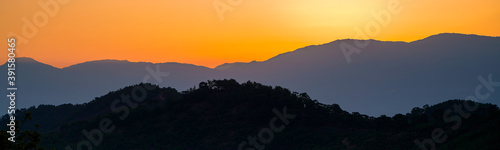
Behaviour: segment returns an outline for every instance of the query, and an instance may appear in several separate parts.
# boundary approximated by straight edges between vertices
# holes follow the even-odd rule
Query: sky
[[[259,61],[264,61],[277,55],[310,45],[324,44],[339,39],[373,39],[387,41],[404,41],[409,42],[440,33],[459,33],[492,36],[500,36],[500,1],[496,0],[473,1],[467,0],[304,0],[184,0],[180,1],[154,0],[139,1],[131,0],[37,0],[2,0],[0,4],[0,33],[5,39],[16,37],[16,57],[30,57],[41,62],[60,68],[87,61],[107,59],[127,60],[134,62],[151,62],[155,63],[172,62],[188,63],[212,68],[225,63]],[[7,49],[1,52],[0,62],[7,61]],[[365,36],[359,36],[362,32]]]

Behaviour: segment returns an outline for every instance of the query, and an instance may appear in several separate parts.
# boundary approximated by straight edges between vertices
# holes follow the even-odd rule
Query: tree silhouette
[[[6,140],[11,136],[4,129],[0,130],[0,146],[2,149],[15,150],[43,150],[43,148],[39,146],[40,140],[41,142],[41,137],[40,133],[37,132],[39,125],[35,125],[35,130],[31,131],[30,130],[26,130],[22,131],[22,127],[24,126],[27,121],[32,119],[31,114],[31,112],[26,112],[25,115],[21,121],[21,122],[20,126],[18,121],[14,121],[16,122],[15,129],[16,135],[15,142],[10,142],[12,141]]]

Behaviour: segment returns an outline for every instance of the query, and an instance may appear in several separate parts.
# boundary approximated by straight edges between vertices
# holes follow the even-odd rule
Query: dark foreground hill
[[[444,149],[500,149],[500,127],[500,112],[497,106],[461,100],[452,100],[431,106],[415,107],[410,113],[387,116],[372,117],[358,113],[349,113],[341,109],[338,104],[326,105],[312,99],[306,94],[293,92],[285,88],[267,86],[253,82],[239,83],[234,80],[216,80],[200,83],[198,87],[180,93],[172,88],[162,88],[148,84],[142,84],[126,87],[115,92],[111,92],[88,103],[76,105],[68,104],[56,106],[46,105],[19,110],[16,114],[19,118],[29,111],[33,119],[23,124],[23,129],[33,131],[36,124],[41,125],[36,129],[41,135],[40,147],[49,148],[72,150],[85,149],[125,149],[240,149],[247,150],[280,149],[420,149],[419,145]],[[7,149],[6,132],[0,131],[2,149]],[[0,123],[7,124],[8,118],[4,115]]]

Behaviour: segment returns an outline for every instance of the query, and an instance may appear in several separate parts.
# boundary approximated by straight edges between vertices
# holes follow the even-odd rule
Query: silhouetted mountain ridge
[[[163,88],[149,84],[139,84],[126,87],[97,98],[87,103],[75,105],[67,104],[57,106],[45,105],[19,110],[16,115],[20,116],[29,111],[34,119],[23,125],[29,129],[36,124],[40,125],[38,131],[42,133],[42,147],[63,149],[67,146],[74,148],[80,141],[89,139],[81,132],[98,130],[102,120],[110,120],[115,129],[109,133],[102,134],[102,142],[94,149],[140,149],[145,147],[152,149],[237,149],[240,144],[248,141],[249,137],[257,137],[257,142],[267,149],[418,149],[414,141],[429,138],[436,128],[443,129],[448,138],[445,143],[435,145],[439,148],[447,149],[496,149],[500,147],[497,141],[500,134],[500,110],[496,105],[475,103],[471,101],[452,100],[430,106],[418,107],[413,108],[410,113],[387,116],[373,117],[355,112],[350,114],[336,104],[327,105],[310,98],[306,93],[298,93],[279,86],[272,87],[249,81],[241,84],[232,80],[215,80],[199,83],[198,87],[181,92],[171,88]],[[463,112],[459,111],[452,112],[449,116],[456,117],[464,113],[471,114],[467,119],[463,119],[458,129],[451,128],[457,123],[443,120],[443,114],[448,110],[456,110],[456,105],[466,106],[478,105],[474,111],[462,108]],[[258,138],[262,131],[270,128],[270,122],[282,129],[274,131],[270,142],[262,143]],[[138,96],[145,98],[142,102],[132,98],[125,102],[123,97],[134,97],[131,92],[138,88],[152,89]],[[113,111],[114,106],[118,108],[127,108],[128,111]],[[8,116],[3,116],[0,123],[6,123]],[[253,147],[247,143],[246,148]],[[5,132],[1,132],[0,136],[4,136]],[[287,116],[285,121],[283,116]]]
[[[397,42],[370,40],[355,40],[349,39],[339,40],[319,45],[308,46],[289,52],[281,54],[263,62],[239,63],[230,63],[219,66],[215,69],[186,64],[170,63],[163,63],[159,64],[110,60],[88,62],[61,69],[50,67],[40,67],[34,63],[18,63],[19,92],[30,93],[19,95],[19,107],[28,107],[32,105],[44,104],[85,103],[95,95],[103,95],[105,91],[109,91],[132,84],[142,82],[146,78],[151,83],[158,84],[162,87],[172,87],[178,89],[188,89],[202,81],[217,79],[233,78],[240,82],[249,80],[271,85],[278,85],[287,87],[295,91],[303,91],[327,104],[336,103],[341,104],[347,110],[351,112],[356,111],[374,115],[386,114],[390,115],[410,109],[415,106],[421,106],[425,104],[436,104],[445,99],[462,99],[473,94],[479,82],[478,77],[486,78],[491,74],[494,81],[498,81],[500,73],[498,69],[500,65],[500,38],[483,36],[448,33],[443,33],[412,42]],[[349,64],[341,45],[346,44],[356,47],[356,42],[368,42],[365,48],[358,48],[360,52],[351,54]],[[495,92],[485,101],[498,104],[494,99],[500,97],[500,92]],[[161,78],[153,78],[152,72],[161,71],[168,75]],[[5,107],[6,103],[0,103],[0,107]],[[7,69],[4,64],[0,68]]]

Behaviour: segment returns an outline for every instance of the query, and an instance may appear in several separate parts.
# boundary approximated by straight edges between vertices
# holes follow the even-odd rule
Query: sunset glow
[[[15,33],[18,57],[29,57],[60,68],[87,61],[105,59],[129,60],[134,62],[143,61],[158,63],[163,62],[177,62],[194,64],[213,68],[224,63],[237,62],[264,61],[276,55],[309,45],[321,44],[344,38],[357,38],[355,28],[364,29],[369,22],[377,21],[371,13],[388,9],[388,3],[397,2],[401,12],[392,15],[386,27],[381,26],[379,34],[367,38],[388,41],[413,41],[435,34],[447,32],[496,36],[500,36],[500,1],[496,0],[475,1],[465,0],[378,0],[374,1],[358,0],[275,0],[259,1],[243,0],[238,4],[232,4],[225,0],[194,0],[172,1],[153,0],[147,1],[119,1],[115,0],[103,1],[94,0],[78,1],[67,0],[67,4],[54,0],[26,1],[1,1],[0,35],[4,35],[4,42]],[[214,7],[214,1],[229,7],[233,11],[224,11],[222,20]],[[7,50],[1,52],[0,61],[5,62],[7,58]],[[27,30],[26,19],[37,31]],[[57,4],[47,7],[38,3]]]

